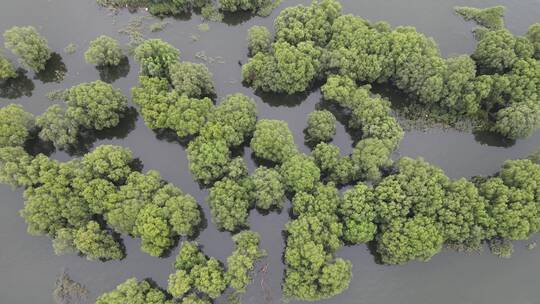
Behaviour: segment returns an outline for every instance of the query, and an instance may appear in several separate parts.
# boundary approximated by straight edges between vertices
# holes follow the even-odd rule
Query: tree
[[[200,136],[189,143],[187,150],[187,155],[189,162],[189,167],[191,172],[197,180],[204,184],[208,185],[222,177],[226,172],[226,168],[230,160],[230,151],[227,144],[224,140],[207,140]]]
[[[68,106],[66,113],[67,116],[77,121],[81,125],[86,128],[100,130],[113,127],[119,123],[123,113],[127,108],[127,97],[122,94],[120,90],[114,88],[109,84],[98,80],[90,83],[83,83],[75,86],[63,92],[62,96]]]
[[[64,149],[76,143],[78,139],[77,137],[79,133],[79,125],[77,121],[71,118],[66,115],[66,109],[59,105],[51,105],[44,113],[37,117],[36,121],[36,125],[40,127],[39,138],[44,141],[49,141],[53,143],[56,148]]]
[[[308,116],[308,125],[306,129],[307,139],[314,142],[318,142],[327,141],[331,140],[336,131],[336,119],[334,115],[330,112],[326,110],[318,111],[311,112]]]
[[[254,100],[240,93],[237,93],[226,96],[222,102],[209,114],[208,120],[210,129],[211,127],[221,129],[222,132],[212,130],[211,132],[203,132],[202,136],[209,138],[215,137],[217,139],[222,139],[226,141],[229,146],[237,146],[243,143],[254,131],[257,120],[257,112],[256,105]]]
[[[378,181],[381,177],[381,169],[382,169],[392,166],[392,161],[390,157],[392,152],[388,147],[384,141],[376,138],[367,138],[359,141],[355,147],[351,156],[351,158],[354,168],[357,172],[357,175],[360,179],[372,181]]]
[[[12,50],[11,51],[19,57],[22,64],[36,72],[39,72],[45,69],[45,65],[51,56],[51,51],[47,43],[46,39],[41,36],[33,26],[21,27],[16,26],[9,29],[4,32],[5,47]]]
[[[292,134],[288,127],[287,123],[283,121],[263,119],[257,122],[256,127],[250,146],[256,156],[265,159],[278,163],[281,163],[285,161],[297,151]]]
[[[176,258],[174,265],[175,269],[179,270],[183,270],[189,274],[193,268],[197,265],[203,265],[207,262],[207,258],[201,251],[197,243],[193,242],[188,242],[186,241],[182,243],[179,253]]]
[[[119,65],[121,61],[125,56],[122,51],[118,42],[118,41],[108,36],[102,35],[90,42],[89,48],[84,55],[86,62],[98,66],[115,66]]]
[[[486,32],[479,42],[475,51],[472,56],[472,57],[478,64],[481,68],[491,71],[500,72],[504,72],[513,66],[518,57],[515,49],[516,41],[513,35],[507,29],[503,29],[499,30]]]
[[[176,91],[182,94],[186,94],[188,97],[199,98],[215,95],[215,91],[211,73],[204,64],[197,64],[189,62],[178,62],[170,65],[169,72],[171,82]]]
[[[214,299],[220,296],[223,292],[227,286],[227,280],[225,276],[225,272],[222,266],[219,261],[214,258],[210,258],[205,265],[195,265],[192,270],[193,282],[195,288],[199,291],[205,293],[209,296]]]
[[[89,260],[106,259],[123,259],[124,254],[117,241],[115,241],[113,237],[105,231],[100,228],[98,223],[90,220],[86,226],[79,229],[76,234],[74,239],[74,243],[77,249],[86,256]]]
[[[272,7],[274,0],[219,0],[220,8],[222,11],[229,12],[246,11],[250,11],[257,12],[268,7]]]
[[[287,242],[285,252],[285,262],[286,266],[284,284],[284,292],[287,296],[305,300],[318,300],[328,298],[340,293],[347,288],[351,278],[351,263],[340,258],[334,259],[333,254],[342,244],[341,239],[343,235],[343,226],[337,214],[338,210],[342,203],[339,193],[333,184],[324,185],[319,184],[313,193],[300,192],[296,194],[293,200],[293,211],[300,216],[286,225],[287,235]]]
[[[12,62],[1,52],[0,53],[0,80],[3,80],[17,77],[17,73],[14,67]]]
[[[140,173],[132,173],[132,170],[130,166],[133,160],[132,152],[127,148],[111,145],[103,145],[96,147],[92,152],[85,155],[82,160],[82,164],[88,174],[93,178],[104,178],[113,182],[123,182],[127,180],[127,184],[135,180],[129,180],[130,176],[132,179]]]
[[[178,96],[177,94],[172,94],[168,97],[171,99],[170,105],[163,104],[164,113],[157,113],[166,117],[166,121],[164,127],[170,128],[176,131],[177,135],[182,138],[198,134],[205,124],[209,115],[213,109],[212,101],[208,98],[198,99],[190,98],[185,95]],[[150,107],[158,106],[159,108],[159,105],[154,105]]]
[[[254,186],[253,195],[257,208],[265,210],[268,210],[274,207],[275,208],[281,209],[283,206],[285,195],[285,186],[283,183],[280,173],[274,169],[261,166],[256,169],[252,175],[252,179]]]
[[[192,293],[182,299],[181,304],[210,304],[213,302],[206,297],[201,297],[196,294]]]
[[[330,37],[330,29],[335,18],[341,14],[341,5],[338,1],[332,0],[323,0],[319,2],[314,2],[309,6],[298,5],[293,7],[289,7],[283,10],[276,19],[274,23],[276,34],[276,40],[283,40],[294,45],[304,42],[313,42],[317,45],[324,46]]]
[[[527,32],[526,35],[527,39],[531,42],[533,46],[535,51],[534,55],[535,59],[540,60],[540,23],[535,23],[529,27]]]
[[[382,261],[387,264],[403,264],[409,261],[414,260],[427,261],[434,255],[440,251],[443,243],[443,235],[434,221],[430,218],[423,216],[416,216],[412,218],[399,218],[391,221],[384,227],[378,238],[377,247],[377,251],[381,256]]]
[[[470,7],[455,7],[454,9],[457,14],[461,16],[467,21],[471,20],[475,21],[479,25],[491,30],[498,30],[504,28],[504,20],[503,20],[505,8],[504,6],[496,6],[492,7],[481,9]]]
[[[229,179],[225,179],[215,183],[211,189],[208,197],[208,201],[214,221],[218,228],[230,231],[234,231],[247,225],[248,212],[252,205],[250,199],[250,194],[247,188],[240,183]]]
[[[138,213],[133,230],[133,234],[141,237],[141,250],[153,256],[161,256],[165,250],[167,250],[172,244],[172,239],[173,234],[167,221],[165,210],[153,204],[146,204]]]
[[[245,64],[242,68],[242,73],[243,81],[255,88],[267,92],[271,92],[293,94],[305,91],[320,71],[321,65],[320,58],[322,54],[321,49],[317,47],[311,42],[302,42],[295,46],[283,40],[279,40],[272,44],[272,51],[269,53],[258,53]]]
[[[11,104],[10,105],[0,108],[0,147],[17,146],[22,146],[28,138],[30,132],[34,125],[34,119],[33,115],[25,111],[21,105]]]
[[[166,295],[162,291],[157,288],[152,287],[150,283],[146,281],[142,281],[138,282],[136,278],[131,278],[117,286],[115,290],[103,294],[96,299],[96,304],[140,304],[144,303],[161,304],[172,304],[172,301],[166,299]]]
[[[248,31],[248,35],[247,39],[248,43],[248,48],[250,56],[254,56],[258,53],[267,53],[270,51],[272,40],[271,34],[267,28],[263,26],[252,26]]]
[[[506,108],[499,110],[496,115],[496,121],[493,130],[511,139],[515,139],[527,137],[540,127],[540,105],[539,105],[533,101],[526,101],[526,102],[514,104]]]
[[[254,263],[259,259],[266,255],[265,251],[259,248],[260,237],[258,233],[250,231],[243,231],[233,236],[233,240],[235,243],[235,249],[231,255],[227,259],[227,278],[231,287],[235,289],[238,292],[245,292],[246,287],[251,281],[250,273],[254,268]]]
[[[347,156],[341,156],[340,148],[332,144],[324,143],[319,143],[315,148],[312,153],[315,162],[320,169],[323,176],[326,180],[339,184],[346,184],[358,178],[357,169],[355,169],[351,158]]]
[[[377,226],[375,222],[376,216],[376,209],[374,205],[373,191],[364,184],[359,182],[354,188],[347,190],[344,194],[343,203],[339,211],[343,218],[344,226],[344,239],[353,244],[366,243],[374,239],[377,231]]]
[[[167,289],[170,294],[175,298],[180,298],[189,291],[192,287],[193,282],[191,276],[184,270],[179,270],[169,276]]]
[[[284,183],[289,191],[296,193],[302,191],[308,192],[314,189],[320,178],[320,170],[315,163],[312,157],[307,156],[303,154],[296,154],[285,161],[281,167],[280,170]]]
[[[447,198],[444,202],[443,207],[437,213],[437,221],[442,224],[442,231],[446,242],[460,245],[464,245],[470,248],[479,248],[482,240],[487,239],[490,235],[491,227],[493,223],[486,210],[487,206],[487,201],[479,194],[476,185],[462,178],[451,182],[447,190]]]
[[[113,197],[114,200],[110,209],[104,216],[109,226],[119,233],[124,233],[134,235],[137,231],[135,230],[139,213],[145,206],[152,203],[152,199],[156,192],[163,187],[163,182],[158,172],[154,171],[149,171],[146,175],[135,171],[130,173],[125,183],[119,188],[119,192]]]
[[[135,59],[141,67],[141,74],[146,76],[163,77],[167,77],[169,74],[169,70],[173,64],[179,62],[180,53],[176,48],[160,39],[149,39],[142,43],[135,49],[134,54]]]

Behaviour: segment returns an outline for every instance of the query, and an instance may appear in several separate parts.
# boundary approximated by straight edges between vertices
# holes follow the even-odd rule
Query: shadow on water
[[[107,83],[112,83],[121,78],[125,77],[129,74],[130,70],[130,65],[128,57],[124,57],[117,66],[106,66],[96,67],[99,73],[99,76],[101,80]]]
[[[67,72],[67,68],[61,57],[58,53],[52,53],[51,58],[47,62],[43,71],[36,73],[35,78],[45,83],[60,83],[64,78]]]
[[[79,139],[76,145],[68,148],[66,152],[72,156],[82,156],[90,151],[96,141],[107,139],[124,139],[131,131],[135,129],[137,118],[138,120],[138,113],[135,108],[131,107],[127,109],[119,123],[116,127],[106,129],[98,131],[94,130],[81,130],[78,137]]]
[[[273,107],[279,107],[283,106],[290,107],[295,107],[300,105],[304,101],[305,101],[312,92],[313,91],[309,91],[305,92],[291,95],[285,94],[272,93],[264,92],[258,90],[254,93],[261,98],[263,102]]]
[[[16,99],[24,96],[28,97],[32,96],[32,92],[35,88],[33,81],[26,76],[27,71],[21,68],[17,69],[17,77],[8,79],[0,82],[0,98],[12,99]]]
[[[196,137],[194,136],[188,136],[183,138],[179,137],[175,131],[171,129],[154,129],[152,130],[155,134],[157,139],[159,140],[163,140],[167,142],[172,143],[178,144],[183,147],[182,148],[186,149],[189,143],[190,142]]]
[[[29,154],[33,156],[37,156],[39,154],[43,154],[47,156],[51,155],[55,152],[55,148],[52,142],[46,141],[41,140],[38,136],[38,134],[37,130],[34,130],[31,135],[29,139],[25,142],[24,148]]]
[[[233,13],[229,12],[224,12],[223,14],[223,18],[222,22],[230,26],[235,26],[243,23],[248,21],[257,15],[254,12],[250,11],[238,11]]]
[[[508,148],[516,144],[516,140],[506,138],[500,134],[488,131],[474,131],[473,133],[475,141],[484,145],[496,147]]]

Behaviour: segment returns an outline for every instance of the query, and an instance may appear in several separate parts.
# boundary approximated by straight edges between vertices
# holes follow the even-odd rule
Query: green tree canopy
[[[171,82],[176,91],[181,94],[185,94],[190,97],[197,98],[212,96],[215,94],[214,86],[212,78],[212,75],[208,69],[204,64],[197,64],[189,62],[178,62],[171,65],[170,64],[169,71]]]
[[[22,64],[36,72],[39,72],[45,69],[45,65],[52,55],[46,39],[41,36],[34,27],[30,26],[22,27],[14,26],[4,32],[5,47],[11,50],[16,55],[19,57]]]
[[[266,53],[270,51],[272,40],[272,35],[266,27],[262,26],[252,26],[248,31],[248,38],[247,36],[249,54],[254,57],[258,53]]]
[[[0,51],[0,80],[8,79],[9,78],[13,78],[17,77],[17,73],[14,66],[12,62]]]
[[[316,111],[312,112],[308,115],[308,119],[307,123],[308,125],[306,129],[307,139],[314,142],[328,141],[332,139],[336,131],[336,119],[334,115],[330,112],[326,110]]]
[[[320,179],[320,170],[315,163],[312,157],[307,156],[303,154],[296,154],[285,161],[281,167],[280,170],[284,183],[289,191],[294,192],[304,191],[308,192],[314,189]]]
[[[127,108],[127,97],[123,95],[121,91],[113,88],[110,84],[98,80],[93,82],[80,84],[68,89],[62,93],[62,97],[66,102],[68,106],[66,115],[72,119],[74,119],[86,128],[100,130],[118,125],[123,113]]]
[[[30,132],[34,125],[34,116],[31,114],[25,111],[21,105],[11,104],[10,105],[0,108],[0,147],[17,146],[22,146],[28,138]]]
[[[229,179],[225,179],[215,183],[211,189],[208,198],[208,202],[210,206],[213,219],[218,228],[224,229],[230,231],[234,231],[240,228],[247,226],[247,222],[248,212],[252,205],[249,189],[246,188],[241,182],[237,182]]]
[[[180,52],[170,44],[160,39],[149,39],[142,43],[135,49],[134,54],[135,59],[141,67],[141,74],[145,76],[164,77],[168,76],[171,66],[180,61]]]
[[[104,294],[98,297],[95,304],[141,304],[145,303],[160,304],[172,304],[173,301],[167,300],[166,294],[161,291],[160,289],[152,287],[150,283],[146,281],[142,281],[138,282],[136,278],[131,278],[117,286],[115,290]]]
[[[253,187],[254,185],[253,195],[257,208],[265,210],[275,208],[282,209],[285,197],[285,186],[279,171],[262,166],[257,168],[252,175]]]
[[[118,42],[118,41],[108,36],[102,35],[90,42],[90,46],[84,55],[86,61],[90,64],[98,66],[115,66],[119,65],[121,61],[125,56],[122,51]]]
[[[278,163],[282,163],[292,156],[297,151],[297,147],[295,145],[293,136],[285,121],[263,119],[257,122],[256,127],[250,146],[256,156],[265,159]]]

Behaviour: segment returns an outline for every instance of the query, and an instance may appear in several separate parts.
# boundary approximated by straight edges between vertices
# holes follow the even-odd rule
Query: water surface
[[[529,251],[525,249],[526,243],[516,243],[516,252],[511,259],[500,259],[488,254],[464,254],[445,250],[427,263],[412,262],[404,266],[377,265],[366,246],[345,247],[337,254],[352,261],[354,276],[349,289],[341,295],[320,303],[369,304],[511,304],[540,303],[540,250]],[[131,59],[118,71],[99,71],[84,62],[83,55],[89,41],[104,33],[127,43],[129,38],[117,32],[135,16],[148,16],[143,12],[134,15],[124,11],[116,16],[97,6],[94,0],[3,0],[0,6],[0,32],[14,25],[33,25],[47,38],[51,47],[58,55],[46,74],[38,75],[28,72],[19,80],[0,87],[0,100],[2,107],[11,102],[20,103],[30,112],[40,114],[52,103],[45,96],[50,91],[102,78],[130,95],[130,88],[136,85],[139,67]],[[56,276],[65,268],[72,277],[90,289],[90,300],[133,276],[152,279],[164,288],[178,248],[167,258],[153,258],[139,250],[139,240],[124,237],[128,258],[118,262],[91,262],[77,256],[54,256],[49,238],[28,236],[24,220],[17,215],[23,204],[21,190],[13,191],[8,186],[0,186],[0,304],[54,303],[51,296]],[[239,63],[247,61],[246,30],[254,24],[271,26],[276,15],[285,6],[311,2],[287,0],[268,18],[246,16],[228,20],[229,24],[210,23],[210,32],[202,33],[196,30],[202,19],[195,14],[186,20],[165,19],[170,23],[164,31],[145,35],[164,39],[180,49],[182,60],[201,62],[196,55],[201,51],[217,60],[207,65],[213,73],[218,97],[240,92],[256,99],[260,118],[286,119],[301,150],[307,152],[302,133],[309,113],[321,105],[320,92],[316,90],[303,98],[257,96],[250,88],[242,87]],[[348,0],[342,1],[345,13],[352,13],[374,21],[385,20],[394,25],[411,25],[438,41],[444,56],[472,52],[476,44],[470,31],[473,26],[453,14],[452,7],[458,5],[485,7],[500,4],[507,6],[506,24],[515,34],[523,34],[529,25],[540,20],[540,0],[505,1],[411,0]],[[422,156],[428,161],[442,167],[451,178],[494,174],[505,159],[525,157],[540,145],[540,132],[524,140],[509,143],[489,135],[438,129],[431,129],[426,131],[414,130],[407,132],[395,156]],[[129,147],[144,165],[144,170],[155,169],[167,180],[194,196],[204,209],[208,224],[198,239],[206,254],[225,260],[234,247],[229,233],[219,232],[211,221],[209,210],[204,201],[208,191],[199,188],[190,175],[184,147],[148,129],[135,113],[113,132],[109,132],[87,142],[87,148],[101,144],[115,144]],[[257,272],[253,283],[244,297],[244,303],[281,303],[282,299],[280,287],[283,270],[281,260],[284,243],[282,236],[283,225],[289,221],[287,211],[263,216],[252,210],[250,217],[251,228],[262,235],[261,246],[270,254],[257,267],[268,265],[268,273]],[[340,124],[334,142],[346,153],[351,153],[354,142]],[[78,52],[67,56],[62,50],[70,43],[78,44]],[[54,159],[68,160],[74,156],[61,151],[51,154]],[[255,168],[247,147],[244,152],[250,171]],[[56,75],[66,73],[62,82],[55,82]],[[144,21],[146,27],[157,19],[151,18]]]

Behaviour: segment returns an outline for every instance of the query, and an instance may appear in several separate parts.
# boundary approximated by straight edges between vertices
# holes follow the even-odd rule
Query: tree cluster
[[[276,0],[97,0],[97,3],[106,7],[123,8],[127,7],[132,8],[147,8],[150,13],[157,16],[170,15],[179,15],[191,13],[192,10],[200,10],[203,17],[210,20],[219,21],[223,18],[222,13],[251,12],[261,16],[268,16],[272,11],[280,2]]]
[[[351,269],[352,265],[349,261],[334,257],[334,253],[342,246],[343,226],[338,215],[342,199],[336,187],[332,183],[325,185],[319,183],[308,191],[297,191],[292,201],[293,214],[297,217],[286,225],[286,234],[285,262],[286,268],[283,289],[286,296],[311,301],[329,298],[338,294],[347,288],[352,277]]]
[[[84,55],[85,59],[87,62],[96,66],[115,66],[119,65],[122,60],[125,56],[117,40],[105,35],[102,35],[90,42],[90,46]]]
[[[239,293],[244,293],[247,285],[251,282],[250,273],[254,267],[254,263],[267,254],[259,248],[259,241],[260,237],[256,232],[248,231],[243,231],[233,236],[236,247],[232,254],[227,259],[227,269],[225,269],[221,262],[214,258],[206,256],[201,250],[197,243],[191,242],[184,242],[176,259],[174,265],[176,271],[169,276],[167,291],[176,299],[181,299],[185,301],[196,294],[203,299],[211,298],[214,299],[220,296],[225,290],[229,286],[234,289]]]
[[[36,72],[39,72],[45,69],[46,62],[50,59],[52,54],[46,39],[41,36],[33,26],[21,27],[16,26],[9,29],[4,32],[5,47],[10,50],[19,57],[21,64]],[[4,60],[4,65],[6,64]]]
[[[337,81],[334,77],[349,78],[350,82],[389,83],[406,93],[418,104],[431,110],[436,119],[451,123],[461,119],[464,115],[476,121],[478,125],[513,139],[528,136],[540,126],[540,111],[537,106],[540,87],[538,52],[538,26],[532,25],[525,36],[515,36],[506,29],[502,20],[503,6],[485,9],[457,8],[458,13],[484,26],[476,50],[471,56],[465,55],[443,58],[435,42],[411,27],[397,27],[393,29],[385,22],[371,23],[359,17],[341,14],[341,5],[335,0],[321,0],[309,6],[300,5],[283,10],[275,21],[275,39],[269,48],[252,53],[253,57],[242,68],[243,81],[257,90],[292,94],[306,91],[319,76],[326,77],[327,82]],[[257,31],[249,36],[262,36]]]
[[[127,109],[127,97],[123,95],[121,91],[102,81],[98,80],[90,83],[83,83],[66,90],[57,93],[54,97],[62,100],[66,103],[67,107],[59,105],[52,105],[41,115],[37,117],[36,123],[41,129],[38,136],[43,140],[52,142],[58,148],[66,148],[75,144],[78,140],[78,136],[82,130],[101,130],[117,126]]]
[[[29,233],[35,235],[47,235],[53,239],[53,246],[56,253],[79,252],[93,260],[121,259],[124,255],[121,243],[111,230],[141,238],[141,249],[153,256],[160,256],[172,246],[176,237],[193,235],[201,220],[199,208],[193,197],[184,193],[173,185],[162,180],[158,172],[152,171],[143,174],[132,169],[133,159],[131,153],[128,149],[116,146],[102,145],[80,159],[75,159],[64,163],[52,160],[42,154],[33,157],[26,153],[22,147],[3,147],[0,152],[0,180],[11,185],[24,187],[25,206],[21,211],[21,215],[27,223]]]

